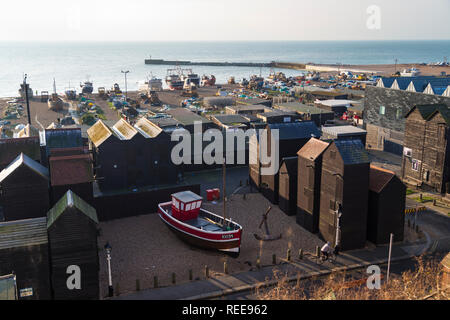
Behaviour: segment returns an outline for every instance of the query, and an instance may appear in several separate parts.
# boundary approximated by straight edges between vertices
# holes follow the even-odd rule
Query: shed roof
[[[165,118],[152,118],[148,119],[149,121],[158,126],[161,128],[171,127],[175,127],[180,126],[181,128],[181,123],[175,119],[171,117],[167,117]]]
[[[302,139],[314,137],[320,137],[321,134],[315,123],[312,121],[300,121],[302,122],[280,123],[269,124],[267,125],[271,130],[278,129],[279,131],[279,140]]]
[[[218,115],[214,115],[213,117],[218,121],[223,124],[242,123],[249,123],[250,121],[244,117],[238,114],[222,114]]]
[[[5,166],[12,162],[21,152],[25,154],[29,157],[34,160],[41,160],[40,146],[40,142],[39,137],[23,137],[25,138],[0,139],[0,165]]]
[[[337,137],[342,136],[346,136],[363,135],[367,134],[367,131],[351,125],[346,125],[342,126],[324,126],[321,128],[323,133],[326,133]]]
[[[297,155],[300,157],[305,158],[310,160],[314,160],[318,158],[328,147],[330,143],[315,138],[311,138],[298,152]]]
[[[49,158],[50,169],[51,185],[54,186],[70,185],[84,183],[88,183],[93,181],[93,175],[92,162],[89,154],[76,154],[78,155],[58,156],[54,156]]]
[[[98,219],[97,214],[95,209],[74,193],[70,189],[54,206],[47,214],[47,229],[65,212],[67,208],[76,208],[80,212],[84,214],[93,221],[98,224]]]
[[[268,107],[260,104],[244,105],[240,104],[242,105],[230,106],[225,107],[236,111],[258,111],[263,110],[263,111]]]
[[[45,244],[48,243],[47,228],[46,230],[47,221],[47,217],[41,217],[39,218],[10,221],[0,223],[0,249],[6,249],[22,247]]]
[[[380,193],[392,179],[395,175],[395,173],[389,170],[384,169],[373,165],[370,165],[369,187],[369,190],[378,193]]]
[[[417,109],[421,115],[424,120],[427,121],[431,119],[436,113],[440,113],[446,122],[446,123],[450,125],[450,108],[444,104],[429,104],[425,105],[417,105],[415,106],[406,114],[405,118],[408,118],[411,113],[415,110]]]
[[[286,103],[278,104],[277,107],[283,110],[288,110],[292,112],[296,112],[302,114],[307,113],[311,114],[315,114],[332,113],[332,111],[325,110],[317,107],[316,106],[308,105],[297,102],[288,102],[290,103]]]
[[[292,157],[288,157],[282,158],[281,164],[281,168],[285,167],[287,172],[289,176],[297,176],[298,168],[298,157],[296,156]]]
[[[370,163],[369,153],[366,151],[362,143],[359,139],[353,140],[355,139],[349,140],[344,139],[342,140],[334,140],[333,142],[336,146],[343,160],[345,165],[361,164],[366,163]]]
[[[200,196],[191,191],[187,190],[189,191],[184,191],[173,194],[172,193],[172,197],[174,197],[179,200],[185,203],[193,201],[201,200],[204,199]]]
[[[23,165],[26,166],[36,173],[49,180],[49,172],[47,168],[43,166],[39,163],[33,160],[26,155],[22,153],[14,159],[7,167],[0,172],[0,183],[16,170]]]
[[[103,142],[107,140],[113,134],[111,130],[102,120],[98,120],[95,124],[88,129],[87,132],[89,138],[96,147],[100,146]]]
[[[66,148],[77,147],[82,146],[82,139],[81,128],[61,128],[57,129],[45,129],[45,138],[47,149],[56,148]]]
[[[133,138],[137,133],[138,135],[138,131],[125,120],[124,119],[120,119],[111,129],[118,135],[121,140],[129,140]]]
[[[186,126],[193,125],[195,121],[202,122],[203,124],[210,123],[211,123],[211,121],[195,113],[183,108],[176,108],[174,109],[168,110],[167,113],[169,114],[183,125]]]
[[[316,103],[324,105],[331,107],[348,106],[353,104],[354,103],[358,103],[357,101],[340,99],[331,99],[327,100],[324,100],[316,101]]]
[[[147,119],[143,117],[136,123],[134,127],[143,135],[148,138],[154,138],[158,136],[163,130],[159,127]]]

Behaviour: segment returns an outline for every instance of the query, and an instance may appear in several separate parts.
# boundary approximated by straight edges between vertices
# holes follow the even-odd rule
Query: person
[[[324,257],[325,257],[324,261],[328,260],[330,254],[332,253],[333,249],[330,242],[328,242],[321,248],[321,252]]]

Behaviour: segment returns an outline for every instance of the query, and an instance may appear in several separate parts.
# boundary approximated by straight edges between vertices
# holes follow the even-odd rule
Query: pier
[[[232,66],[245,67],[274,67],[275,62],[265,63],[240,62],[198,62],[178,60],[151,59],[145,59],[145,64],[154,65],[168,65],[191,66],[211,66],[228,67]]]

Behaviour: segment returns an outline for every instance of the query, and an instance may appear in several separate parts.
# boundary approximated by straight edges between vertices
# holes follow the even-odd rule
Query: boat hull
[[[242,231],[242,229],[230,231],[216,232],[211,232],[203,231],[197,228],[193,227],[174,218],[164,208],[171,205],[171,203],[164,204],[160,204],[158,210],[159,217],[169,228],[172,231],[182,240],[190,244],[201,248],[224,251],[226,252],[239,253]]]

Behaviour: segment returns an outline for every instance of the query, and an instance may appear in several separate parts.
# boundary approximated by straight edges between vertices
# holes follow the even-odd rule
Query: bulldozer
[[[181,96],[186,97],[198,97],[197,88],[197,87],[194,83],[190,82],[185,82]]]

